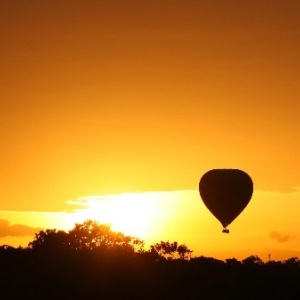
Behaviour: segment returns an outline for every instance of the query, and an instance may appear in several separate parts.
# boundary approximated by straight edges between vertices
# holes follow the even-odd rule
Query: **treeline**
[[[38,232],[27,247],[16,248],[6,245],[0,246],[0,299],[143,299],[265,299],[277,298],[288,299],[300,299],[300,262],[298,258],[294,257],[284,261],[269,261],[265,263],[257,256],[253,255],[241,261],[234,258],[229,258],[224,261],[202,256],[196,257],[191,257],[192,252],[186,245],[175,242],[163,241],[151,246],[149,250],[144,250],[144,242],[137,238],[113,231],[109,225],[104,225],[88,219],[84,224],[76,224],[74,228],[68,232],[52,229]]]

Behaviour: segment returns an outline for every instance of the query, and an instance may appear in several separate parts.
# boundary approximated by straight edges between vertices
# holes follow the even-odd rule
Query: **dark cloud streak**
[[[38,232],[38,231],[42,230],[42,228],[32,227],[26,225],[18,224],[10,224],[10,222],[9,221],[4,219],[0,219],[0,238],[4,238],[10,236],[18,237],[21,236],[31,236]]]
[[[293,236],[286,234],[282,234],[276,231],[272,231],[269,235],[270,238],[280,243],[283,243],[295,238],[295,236]]]

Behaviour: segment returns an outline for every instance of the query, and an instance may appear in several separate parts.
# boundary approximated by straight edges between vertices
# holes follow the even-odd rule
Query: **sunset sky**
[[[194,255],[204,255],[222,259],[230,257],[243,258],[256,253],[265,261],[269,253],[277,260],[300,255],[300,50],[300,0],[144,0],[0,0],[0,113],[1,159],[0,178],[0,245],[26,246],[38,230],[48,228],[67,229],[87,218],[112,223],[113,228],[141,237],[149,244],[158,242],[163,239],[187,244],[194,251]],[[238,168],[248,173],[254,181],[254,194],[247,208],[229,227],[231,234],[222,234],[222,226],[209,212],[202,202],[198,191],[198,183],[203,174],[212,168]]]

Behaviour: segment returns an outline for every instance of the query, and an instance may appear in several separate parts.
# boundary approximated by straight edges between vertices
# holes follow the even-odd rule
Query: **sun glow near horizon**
[[[111,224],[113,230],[120,231],[125,234],[138,237],[145,241],[146,247],[162,240],[178,241],[180,243],[185,243],[193,250],[195,255],[211,255],[215,253],[218,258],[224,253],[224,257],[235,256],[240,259],[254,253],[261,253],[266,257],[266,253],[273,253],[274,258],[283,259],[299,247],[298,232],[296,225],[299,219],[295,206],[300,193],[298,189],[288,194],[283,194],[276,192],[254,191],[252,199],[246,209],[241,214],[230,226],[230,235],[224,235],[221,231],[222,227],[203,204],[197,190],[124,193],[116,195],[90,196],[79,198],[69,204],[82,205],[83,209],[79,209],[73,214],[77,218],[76,222],[81,222],[87,219],[93,219],[101,223]],[[269,210],[270,206],[281,212],[281,214],[274,214]],[[283,203],[288,208],[284,214],[281,208]],[[276,234],[279,238],[274,238],[274,232]],[[285,243],[279,239],[284,238]],[[252,221],[255,215],[255,222]]]
[[[157,207],[156,203],[158,195],[154,193],[123,193],[118,195],[92,196],[88,196],[80,198],[75,201],[71,201],[68,203],[85,206],[85,208],[76,211],[76,218],[80,222],[87,219],[92,219],[104,224],[110,224],[112,229],[115,231],[120,231],[125,234],[138,237],[143,239],[149,236],[153,230],[153,226],[154,220],[157,215]]]
[[[88,219],[94,220],[102,224],[110,224],[113,231],[123,232],[124,234],[137,237],[143,240],[146,248],[155,243],[166,240],[175,241],[191,244],[191,239],[195,240],[191,247],[197,248],[198,240],[194,237],[200,237],[203,230],[208,230],[200,224],[203,223],[209,224],[214,221],[209,214],[203,207],[197,190],[187,190],[175,191],[162,191],[140,192],[126,193],[95,196],[87,196],[78,198],[67,203],[77,206],[77,210],[73,210],[73,223],[81,223]]]

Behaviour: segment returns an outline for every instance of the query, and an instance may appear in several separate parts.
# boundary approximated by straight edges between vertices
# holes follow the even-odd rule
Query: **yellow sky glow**
[[[0,166],[0,241],[25,245],[37,228],[71,228],[75,223],[91,217],[111,222],[116,229],[141,236],[151,243],[164,239],[175,240],[185,243],[197,253],[216,256],[253,254],[276,250],[275,258],[300,252],[297,212],[299,208],[300,130],[300,83],[300,20],[299,16],[300,2],[296,0],[276,1],[238,1],[174,0],[170,1],[102,0],[71,1],[0,0],[0,71]],[[202,205],[197,191],[199,180],[204,173],[214,168],[235,168],[243,170],[252,177],[255,188],[253,202],[231,226],[231,233],[226,237],[220,233],[219,224]]]

